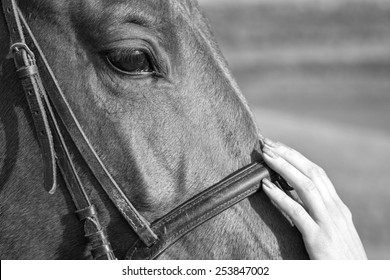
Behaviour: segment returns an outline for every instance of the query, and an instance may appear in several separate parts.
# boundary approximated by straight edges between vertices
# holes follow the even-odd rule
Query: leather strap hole
[[[28,90],[28,95],[32,96],[30,95],[32,95],[32,91],[30,90]],[[34,111],[34,113],[35,113],[35,112]]]
[[[34,115],[39,115],[39,112],[38,111],[34,111]]]
[[[7,13],[11,13],[11,8],[9,7],[5,10],[7,10]]]
[[[39,133],[43,136],[46,134],[44,133],[46,132],[42,131]]]

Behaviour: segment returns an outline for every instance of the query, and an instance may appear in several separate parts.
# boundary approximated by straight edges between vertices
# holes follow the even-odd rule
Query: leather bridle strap
[[[26,44],[22,28],[18,14],[18,9],[14,2],[9,0],[3,0],[2,2],[5,18],[8,26],[10,37],[10,53],[14,58],[17,74],[22,84],[29,106],[32,116],[40,149],[43,157],[44,167],[44,186],[50,193],[54,193],[56,186],[56,174],[55,157],[53,140],[47,117],[42,99],[44,89],[41,85],[41,81],[36,63],[34,54],[29,49]]]
[[[19,42],[26,47],[20,48],[14,53],[14,57],[18,71],[26,66],[19,67],[19,55],[27,56],[30,60],[34,60],[32,64],[34,69],[28,72],[33,75],[27,75],[29,82],[36,79],[41,84],[41,79],[38,73],[37,65],[39,66],[40,74],[45,82],[45,85],[33,90],[37,98],[37,103],[42,103],[39,106],[40,117],[39,121],[44,123],[44,132],[48,135],[45,139],[41,137],[40,142],[41,149],[43,150],[45,164],[49,163],[46,154],[49,154],[53,159],[55,156],[50,128],[42,99],[47,99],[45,104],[51,115],[55,114],[49,108],[52,103],[55,111],[58,115],[61,122],[70,136],[72,140],[90,169],[110,199],[122,215],[146,246],[150,246],[157,241],[157,235],[151,230],[149,222],[141,216],[121,190],[102,162],[83,131],[68,103],[44,55],[23,16],[16,4],[15,0],[2,0],[3,8],[10,34],[12,43]],[[55,163],[52,159],[50,167],[45,167],[45,170],[53,170],[52,176],[55,181]],[[66,166],[67,156],[64,156],[59,162],[64,162],[62,166]],[[67,177],[72,168],[63,168]],[[42,125],[34,123],[38,132]],[[56,134],[60,134],[59,128],[55,128]],[[66,144],[61,142],[62,147],[66,149]],[[72,188],[75,185],[82,188],[79,184],[71,184]],[[34,57],[29,53],[35,53],[35,59],[30,59]],[[44,88],[51,95],[46,95]],[[29,106],[35,108],[35,104]],[[23,35],[23,30],[27,33]]]
[[[139,242],[135,242],[126,255],[126,259],[154,259],[171,246],[182,237],[197,227],[246,198],[252,195],[259,190],[262,181],[265,177],[276,183],[284,190],[291,190],[285,181],[276,173],[267,167],[264,162],[255,162],[245,167],[239,171],[194,197],[178,207],[162,218],[152,224],[152,230],[159,236],[159,240],[152,246],[148,247]]]
[[[85,235],[90,246],[91,254],[94,259],[116,259],[106,235],[98,219],[96,210],[90,201],[83,188],[64,138],[62,134],[57,120],[38,72],[34,53],[30,50],[25,41],[23,25],[20,21],[20,12],[13,2],[3,0],[3,12],[9,15],[7,23],[11,33],[15,33],[14,40],[11,39],[11,49],[15,62],[19,79],[22,81],[23,88],[29,101],[30,109],[34,119],[34,123],[41,149],[45,156],[46,149],[54,159],[55,157],[64,179],[68,190],[75,204],[79,218],[84,224]],[[47,163],[44,155],[43,160],[47,170],[49,168],[54,171],[50,174],[54,180],[54,185],[50,185],[49,193],[54,193],[55,189],[56,169],[55,161]],[[39,124],[44,120],[44,126],[40,127]],[[49,146],[46,139],[49,135]],[[34,107],[36,103],[40,107]],[[47,184],[46,178],[44,183]]]
[[[71,140],[66,140],[62,132],[54,111],[46,95],[44,95],[54,133],[53,135],[58,165],[63,176],[66,185],[75,205],[77,210],[76,212],[81,222],[84,222],[84,228],[85,236],[88,240],[90,247],[91,254],[94,259],[99,259],[112,260],[116,259],[105,231],[100,222],[95,207],[91,204],[90,200],[83,187],[83,183],[77,172],[70,152],[67,145]]]

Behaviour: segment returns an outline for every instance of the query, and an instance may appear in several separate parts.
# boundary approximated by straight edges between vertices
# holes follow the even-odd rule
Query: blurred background
[[[264,135],[288,144],[300,151],[325,169],[335,185],[340,196],[352,211],[355,223],[370,259],[390,259],[390,63],[390,0],[203,0],[199,0],[210,20],[214,32],[225,56],[251,108]]]

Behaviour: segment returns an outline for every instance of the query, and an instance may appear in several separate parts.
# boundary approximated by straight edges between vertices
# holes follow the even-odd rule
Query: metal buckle
[[[18,52],[22,49],[27,53],[31,62],[35,62],[35,55],[25,43],[17,42],[19,43],[15,43],[10,46],[10,52],[9,56],[14,56],[12,55],[16,52]]]

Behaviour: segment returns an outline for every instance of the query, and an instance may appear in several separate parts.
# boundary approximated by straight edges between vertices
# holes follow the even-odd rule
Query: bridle
[[[255,193],[260,187],[260,181],[264,178],[269,178],[284,188],[288,188],[285,182],[262,162],[254,162],[231,175],[227,178],[202,192],[184,203],[160,219],[150,224],[135,208],[112,177],[92,146],[75,116],[64,95],[39,45],[17,5],[15,0],[2,0],[3,11],[10,35],[10,55],[14,60],[17,74],[23,87],[31,113],[44,164],[44,185],[50,194],[54,193],[56,188],[57,166],[64,179],[67,188],[75,205],[79,219],[84,223],[84,230],[94,259],[116,259],[104,229],[101,225],[96,210],[85,191],[83,179],[78,174],[70,148],[77,149],[81,156],[99,184],[139,238],[131,247],[127,254],[127,259],[155,259],[170,246],[193,229],[244,199]]]
[[[91,254],[94,259],[116,259],[104,229],[101,225],[96,210],[85,191],[83,180],[76,171],[74,160],[70,151],[70,146],[78,150],[86,164],[110,199],[139,238],[131,247],[127,254],[127,259],[155,259],[170,246],[183,236],[198,226],[256,192],[260,187],[260,182],[264,177],[279,183],[284,188],[288,188],[287,184],[274,172],[261,162],[255,162],[234,173],[227,178],[190,199],[160,219],[150,224],[135,208],[112,177],[92,146],[75,116],[64,95],[41,49],[23,15],[17,5],[15,0],[2,0],[3,11],[10,35],[10,55],[14,60],[17,74],[23,87],[31,113],[44,164],[44,185],[50,194],[54,194],[56,187],[57,165],[60,171],[77,210],[78,217],[84,224],[85,235],[91,248]]]

